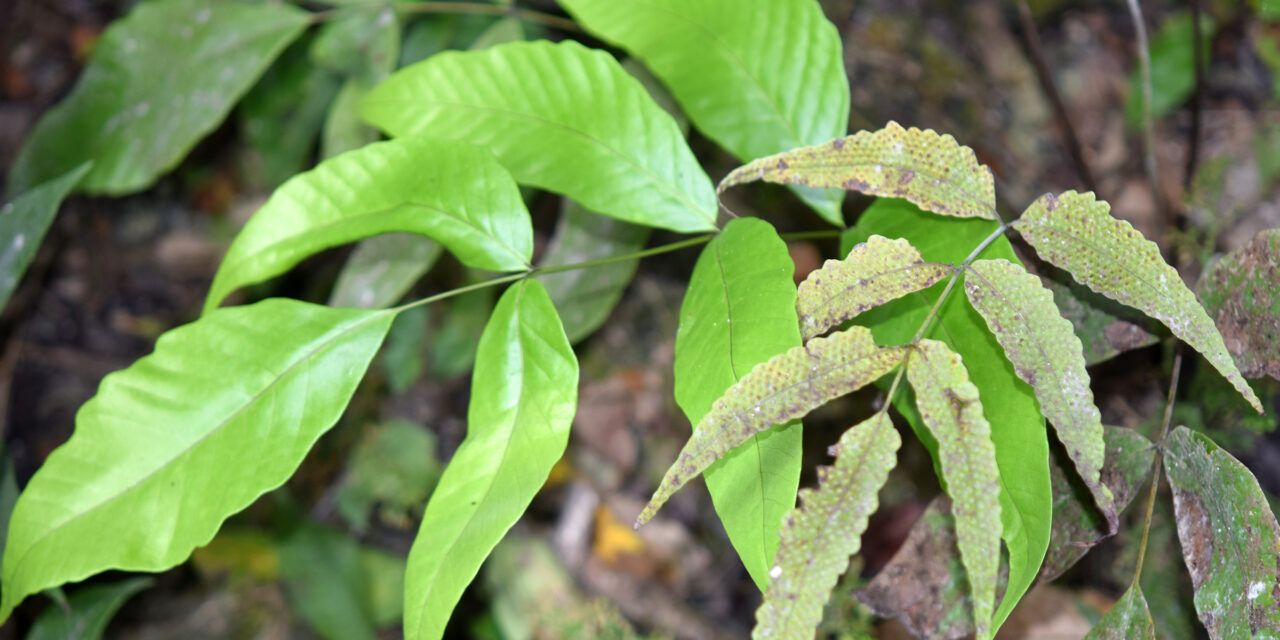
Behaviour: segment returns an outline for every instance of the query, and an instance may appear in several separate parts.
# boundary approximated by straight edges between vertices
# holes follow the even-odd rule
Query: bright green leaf
[[[689,232],[714,229],[717,208],[714,191],[671,117],[653,102],[644,88],[606,53],[569,41],[557,44],[541,41],[510,43],[475,52],[446,52],[401,70],[370,92],[361,111],[366,119],[396,137],[419,132],[465,140],[492,150],[518,181],[568,195],[593,211],[638,224]]]
[[[122,606],[135,594],[151,586],[154,581],[148,577],[135,577],[124,581],[107,584],[99,584],[78,589],[65,602],[69,608],[65,609],[56,602],[48,605],[28,630],[24,640],[97,640],[101,638],[111,620]]]
[[[519,518],[563,454],[576,407],[578,378],[578,364],[545,288],[534,279],[516,283],[502,296],[479,342],[468,416],[468,434],[443,474],[427,506],[420,529],[409,555],[405,594],[405,636],[407,640],[439,639],[453,608],[491,550]]]
[[[903,198],[927,211],[956,217],[996,219],[993,177],[989,168],[980,164],[971,148],[958,144],[952,136],[938,134],[932,130],[905,129],[893,121],[876,132],[864,131],[823,144],[795,149],[755,160],[733,171],[719,183],[718,193],[732,186],[758,180],[778,183],[840,188],[876,196]]]
[[[314,442],[338,420],[392,322],[393,312],[328,308],[285,299],[271,299],[252,305],[219,310],[161,336],[154,353],[103,379],[98,394],[79,410],[75,435],[49,456],[22,494],[12,516],[3,564],[2,620],[28,594],[109,569],[156,571],[176,566],[196,547],[208,542],[225,519],[288,479]]]
[[[486,151],[464,143],[413,136],[371,145],[329,160],[285,183],[252,217],[230,247],[214,279],[206,303],[206,313],[237,288],[284,273],[296,263],[324,249],[391,231],[410,231],[431,237],[453,252],[463,263],[476,268],[504,271],[528,269],[532,250],[532,233],[529,215],[512,178]]]
[[[882,411],[847,430],[831,449],[836,464],[818,469],[819,488],[800,490],[801,505],[787,516],[781,532],[781,544],[764,601],[757,611],[757,623],[753,633],[754,638],[797,638],[811,636],[822,617],[823,607],[839,577],[849,566],[849,557],[858,551],[869,517],[878,507],[877,494],[894,466],[901,439],[886,413]]]
[[[1214,324],[1175,270],[1164,261],[1156,244],[1146,239],[1127,222],[1111,217],[1109,204],[1095,199],[1094,194],[1069,191],[1057,196],[1047,193],[1030,206],[1014,226],[1042,259],[1068,271],[1080,283],[1123,304],[1136,308],[1166,325],[1176,336],[1198,351],[1262,414],[1264,410],[1259,400],[1240,374]]]
[[[730,387],[712,406],[696,427],[692,436],[664,477],[659,487],[636,521],[638,526],[647,522],[674,492],[713,463],[755,435],[772,427],[803,416],[830,400],[870,384],[898,365],[905,353],[904,347],[880,348],[872,341],[871,331],[856,326],[828,337],[818,338],[779,354],[757,365]]]
[[[7,203],[0,210],[0,242],[4,243],[0,248],[0,310],[4,309],[10,296],[33,259],[63,200],[90,168],[87,162],[66,174],[39,186]]]
[[[346,535],[305,522],[279,548],[281,578],[287,587],[293,607],[319,636],[328,640],[377,640],[377,627],[395,623],[400,618],[405,572],[405,559],[373,548],[362,547]]]
[[[1134,583],[1089,633],[1085,636],[1085,640],[1156,640],[1153,622],[1140,586]]]
[[[561,317],[570,342],[575,344],[589,335],[602,325],[618,302],[637,269],[640,260],[630,259],[589,268],[539,275],[538,279],[545,285]],[[561,211],[561,216],[551,240],[539,263],[541,268],[580,263],[630,254],[643,248],[650,235],[648,228],[593,214],[572,200],[565,199]]]
[[[1247,245],[1229,253],[1211,265],[1203,276],[1199,287],[1201,300],[1223,336],[1226,347],[1246,378],[1266,375],[1280,380],[1280,343],[1276,331],[1280,324],[1280,268],[1280,229],[1269,229],[1258,233]]]
[[[839,34],[814,0],[742,0],[619,2],[612,0],[561,0],[561,4],[590,32],[631,52],[664,82],[697,127],[743,162],[809,144],[823,143],[846,133],[849,113],[849,89]],[[798,194],[828,221],[843,227],[840,205],[843,192],[823,191],[796,185]]]
[[[1202,434],[1179,427],[1167,437],[1166,474],[1173,493],[1179,539],[1195,591],[1195,605],[1201,621],[1214,639],[1256,638],[1280,638],[1280,527],[1255,477],[1245,466]]]
[[[806,339],[819,335],[869,309],[931,286],[955,270],[949,265],[924,262],[916,249],[903,239],[892,240],[878,235],[873,236],[854,247],[843,260],[827,260],[821,268],[812,272],[798,287],[797,303],[802,333]]]
[[[945,339],[962,358],[982,397],[1000,399],[984,404],[984,412],[991,426],[1001,481],[1000,499],[1004,542],[1009,551],[1009,582],[992,626],[997,629],[1036,578],[1050,539],[1052,501],[1047,430],[1032,389],[1017,377],[997,341],[963,295],[952,295],[940,307],[934,324],[925,337]],[[994,222],[983,220],[955,220],[932,215],[903,200],[880,199],[867,209],[846,238],[846,248],[875,234],[908,239],[927,261],[958,264],[999,226]],[[879,344],[904,344],[912,338],[946,285],[940,282],[932,288],[870,310],[856,320],[872,329]],[[937,460],[936,444],[920,422],[910,395],[901,389],[893,402]],[[1008,240],[1002,236],[990,244],[978,257],[999,258],[1019,264]]]
[[[1055,306],[1052,293],[1041,284],[1040,279],[1020,266],[1004,260],[978,260],[971,264],[964,281],[966,294],[1000,344],[1018,376],[1034,389],[1043,414],[1055,428],[1057,435],[1107,521],[1109,533],[1115,533],[1118,517],[1112,494],[1101,479],[1105,448],[1100,413],[1094,404],[1081,343],[1074,333],[1071,323],[1062,317]]]
[[[990,639],[994,634],[991,623],[995,600],[996,576],[1000,559],[1000,482],[990,424],[984,415],[978,388],[972,383],[960,357],[944,343],[923,338],[908,360],[907,377],[914,390],[921,419],[938,444],[938,455],[948,494],[952,498],[958,546],[972,592],[975,625],[978,639]]]
[[[801,344],[795,308],[794,267],[786,246],[769,223],[753,218],[733,219],[702,253],[694,269],[680,313],[680,323],[675,342],[674,397],[697,432],[714,427],[701,424],[718,399],[756,365]],[[778,533],[784,515],[794,507],[802,460],[802,428],[798,421],[769,429],[780,422],[767,424],[705,470],[704,476],[714,505],[730,539],[757,586],[764,591],[779,543]]]
[[[9,193],[19,193],[68,172],[89,159],[95,164],[78,189],[91,193],[117,195],[138,191],[151,185],[159,175],[174,167],[199,140],[219,125],[242,94],[251,87],[270,63],[310,22],[310,13],[280,3],[206,2],[199,0],[165,0],[141,3],[131,13],[108,28],[94,46],[93,55],[70,95],[43,116],[22,146],[9,174]]]
[[[388,233],[362,240],[351,253],[339,274],[328,302],[330,306],[369,308],[381,308],[394,304],[404,296],[412,287],[437,261],[442,251],[441,245],[427,237],[411,233]]]

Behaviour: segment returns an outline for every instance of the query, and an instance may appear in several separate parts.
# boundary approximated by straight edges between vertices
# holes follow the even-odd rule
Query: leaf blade
[[[952,136],[938,134],[932,130],[906,129],[892,121],[876,132],[864,131],[823,144],[795,149],[752,161],[728,174],[716,188],[719,193],[732,186],[758,180],[815,187],[840,188],[876,196],[903,198],[927,211],[954,217],[996,219],[993,177],[988,167],[979,164],[972,149],[958,144]]]
[[[1241,394],[1261,414],[1264,410],[1256,395],[1244,380],[1228,352],[1221,336],[1203,308],[1175,270],[1164,261],[1156,244],[1145,239],[1129,223],[1112,217],[1107,202],[1096,200],[1093,194],[1068,191],[1058,196],[1046,194],[1033,203],[1013,225],[1041,258],[1070,272],[1075,279],[1098,293],[1139,310],[1160,321],[1179,338],[1201,353]]]
[[[405,594],[405,637],[410,640],[439,638],[456,602],[494,546],[521,515],[564,451],[577,400],[578,364],[544,286],[528,278],[510,287],[500,300],[481,337],[473,377],[473,394],[468,413],[468,435],[441,477],[424,514],[422,524],[409,555]]]
[[[74,437],[52,453],[24,491],[14,511],[2,571],[4,588],[0,603],[0,620],[29,593],[111,568],[151,571],[172,567],[213,536],[223,520],[290,477],[313,442],[338,419],[391,324],[393,312],[334,309],[289,300],[271,299],[252,305],[221,310],[161,336],[154,353],[105,378],[98,394],[79,410]],[[247,449],[272,453],[256,456],[256,465],[243,465],[238,458]]]
[[[1242,376],[1253,378],[1267,376],[1280,380],[1280,341],[1275,340],[1271,332],[1280,324],[1280,303],[1274,294],[1280,287],[1280,272],[1273,266],[1280,262],[1280,229],[1270,229],[1259,232],[1250,242],[1213,263],[1202,276],[1199,288],[1201,300],[1223,336],[1227,349],[1241,369]]]
[[[24,141],[9,176],[9,193],[19,193],[92,159],[95,164],[78,188],[86,193],[120,195],[145,189],[161,174],[174,167],[199,139],[214,129],[272,61],[308,25],[310,13],[285,4],[208,3],[191,0],[170,0],[144,3],[105,31],[95,46],[88,65],[68,97],[44,115]]]
[[[801,343],[795,309],[794,267],[785,244],[770,224],[755,218],[734,219],[705,248],[695,266],[681,310],[675,346],[674,395],[684,414],[698,430],[717,399],[756,365]],[[778,548],[778,532],[784,515],[794,507],[802,463],[802,427],[797,421],[762,430],[706,469],[704,476],[717,513],[751,577],[762,591],[769,585],[769,571]]]
[[[570,40],[557,44],[542,41],[507,43],[479,51],[442,53],[396,73],[369,93],[361,107],[364,118],[395,137],[418,132],[465,140],[490,149],[520,182],[565,194],[594,211],[630,222],[685,232],[714,230],[717,208],[713,189],[672,118],[656,105],[642,86],[605,53],[588,49]],[[520,78],[538,77],[550,85],[521,82]]]
[[[90,169],[90,164],[86,163],[61,176],[40,185],[20,195],[0,209],[0,238],[4,239],[4,246],[0,250],[0,310],[4,309],[11,295],[29,266],[53,221],[63,200]]]
[[[1123,640],[1134,639],[1155,640],[1154,624],[1140,585],[1133,584],[1100,621],[1089,631],[1084,640]]]
[[[427,236],[443,244],[468,266],[499,271],[527,270],[532,252],[532,226],[517,187],[505,170],[484,150],[459,142],[418,137],[408,137],[370,145],[323,162],[316,169],[296,176],[276,191],[236,237],[218,270],[206,301],[206,311],[215,307],[235,289],[283,273],[303,259],[323,249],[388,232],[407,231]]]

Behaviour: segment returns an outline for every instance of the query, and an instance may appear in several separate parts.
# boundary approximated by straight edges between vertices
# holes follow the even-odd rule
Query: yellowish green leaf
[[[1001,513],[999,476],[990,425],[984,415],[977,388],[971,381],[959,355],[942,342],[925,339],[920,341],[908,364],[907,376],[915,392],[920,416],[938,444],[938,457],[953,505],[958,549],[969,579],[977,637],[981,640],[992,637],[991,625],[1000,555]]]
[[[1201,353],[1241,394],[1260,414],[1264,408],[1238,370],[1213,322],[1174,269],[1164,261],[1156,244],[1146,239],[1127,222],[1111,217],[1107,202],[1097,200],[1093,194],[1068,191],[1060,195],[1046,194],[1031,205],[1013,225],[1043,259],[1070,272],[1075,279],[1097,292],[1141,311],[1165,324],[1176,336]]]
[[[1080,340],[1074,333],[1071,323],[1059,314],[1050,291],[1042,285],[1038,277],[1006,260],[980,260],[973,263],[965,277],[965,289],[970,302],[983,318],[1010,361],[1018,377],[1032,387],[1045,417],[1054,425],[1058,437],[1107,522],[1109,531],[1114,532],[1117,526],[1117,514],[1112,493],[1101,480],[1105,449],[1100,413],[1094,404]]]
[[[688,442],[637,520],[637,526],[645,524],[674,492],[717,460],[754,435],[789,420],[800,417],[831,399],[866,386],[894,368],[905,355],[905,347],[880,348],[874,344],[870,331],[862,327],[854,327],[828,337],[816,339],[777,355],[758,365],[730,387],[699,422]]]
[[[801,505],[786,516],[781,533],[782,540],[763,603],[758,610],[754,638],[810,637],[822,619],[823,607],[839,577],[849,567],[849,556],[857,552],[870,515],[878,506],[877,494],[896,462],[895,454],[902,443],[886,412],[882,411],[846,431],[830,452],[836,459],[834,466],[818,468],[819,488],[800,490]]]
[[[961,145],[950,135],[940,135],[932,130],[906,129],[892,121],[882,129],[874,132],[864,131],[823,144],[799,148],[755,160],[731,172],[718,186],[718,193],[732,186],[759,180],[783,184],[796,184],[814,187],[840,188],[876,196],[903,198],[931,212],[958,217],[996,219],[993,179],[990,169],[979,163],[972,149]]]

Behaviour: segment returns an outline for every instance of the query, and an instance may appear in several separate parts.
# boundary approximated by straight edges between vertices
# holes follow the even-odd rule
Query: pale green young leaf
[[[369,308],[383,308],[399,301],[439,258],[443,249],[440,244],[428,237],[412,233],[388,233],[362,240],[348,257],[339,273],[328,302],[329,306]]]
[[[1178,426],[1166,439],[1166,475],[1173,492],[1178,534],[1186,566],[1193,580],[1195,608],[1212,639],[1280,638],[1280,527],[1257,480],[1245,466],[1202,434]]]
[[[979,164],[973,151],[946,134],[940,135],[932,130],[905,129],[893,121],[875,133],[866,131],[818,145],[794,149],[755,160],[733,171],[719,183],[718,193],[732,186],[759,180],[778,183],[837,188],[883,197],[903,198],[927,211],[956,217],[996,219],[993,176],[987,166]]]
[[[1111,217],[1108,203],[1096,200],[1094,194],[1069,191],[1060,195],[1046,194],[1031,205],[1013,225],[1043,260],[1069,271],[1076,280],[1103,295],[1140,310],[1164,324],[1179,338],[1198,351],[1224,376],[1260,414],[1264,408],[1238,370],[1214,324],[1175,270],[1164,261],[1156,244],[1146,239],[1127,222]]]
[[[216,307],[233,290],[280,274],[318,251],[375,235],[397,231],[417,232],[441,243],[469,267],[499,271],[527,270],[532,252],[531,220],[514,181],[487,151],[456,141],[413,136],[370,145],[326,161],[282,185],[252,218],[232,243],[213,281],[206,302],[206,311]]]
[[[2,570],[1,621],[25,595],[109,569],[159,571],[178,565],[194,548],[208,543],[223,521],[290,477],[314,442],[338,420],[392,322],[394,312],[336,309],[283,299],[271,299],[252,305],[218,310],[160,337],[154,353],[103,379],[97,395],[79,410],[74,436],[50,455],[22,493],[12,515]]]
[[[159,175],[174,167],[199,140],[219,125],[239,98],[251,87],[270,63],[309,24],[310,14],[295,7],[280,3],[206,2],[198,0],[165,0],[143,3],[104,31],[72,93],[42,117],[19,151],[9,175],[8,192],[15,195],[65,173],[91,159],[95,164],[78,188],[87,193],[117,195],[138,191],[151,185]]]
[[[409,555],[405,591],[405,636],[407,640],[440,639],[453,608],[494,546],[523,513],[564,452],[577,401],[578,364],[545,288],[537,280],[524,280],[510,287],[499,301],[479,341],[468,413],[468,434],[444,472],[426,508],[420,528]]]
[[[48,604],[24,636],[24,640],[99,640],[103,635],[109,623],[122,606],[135,594],[151,586],[155,581],[149,577],[135,577],[120,582],[92,585],[77,589],[66,601],[67,609],[55,602]]]
[[[829,452],[837,458],[833,466],[818,468],[819,488],[800,490],[801,505],[787,515],[781,533],[781,543],[764,600],[756,614],[755,638],[790,638],[810,637],[822,619],[823,607],[839,577],[849,566],[849,557],[858,551],[869,517],[878,507],[877,494],[894,466],[901,441],[886,412],[882,411],[845,432]]]
[[[960,357],[944,343],[924,338],[912,354],[907,366],[907,377],[914,390],[921,419],[936,440],[942,473],[953,503],[958,549],[969,580],[977,638],[983,640],[995,635],[991,624],[1000,556],[1001,521],[1000,482],[990,425],[984,415],[978,388],[972,383]]]
[[[1081,344],[1070,323],[1059,314],[1050,291],[1042,285],[1039,278],[1011,262],[997,259],[974,261],[964,276],[965,291],[971,304],[984,319],[1020,378],[1033,388],[1043,414],[1053,424],[1058,437],[1107,522],[1109,532],[1113,533],[1119,523],[1112,493],[1101,480],[1105,449],[1100,413],[1094,404]]]
[[[905,239],[890,239],[877,235],[872,236],[855,246],[843,260],[827,260],[821,268],[814,271],[798,286],[797,304],[803,336],[807,339],[817,336],[867,310],[931,286],[955,270],[949,265],[923,261],[918,251]]]
[[[570,342],[575,343],[587,337],[605,322],[634,275],[639,263],[637,258],[592,267],[536,276],[544,284],[561,317]],[[634,253],[643,248],[650,235],[649,228],[594,214],[570,199],[565,199],[561,208],[561,216],[551,240],[539,262],[539,268],[586,262]]]
[[[942,304],[927,337],[946,340],[961,357],[982,397],[1000,399],[982,406],[991,427],[1000,475],[1002,536],[1009,552],[1009,581],[996,614],[993,629],[1000,626],[1036,578],[1050,540],[1053,496],[1050,485],[1048,433],[1033,390],[1017,377],[999,345],[980,316],[963,296],[955,292]],[[954,220],[927,213],[900,199],[880,199],[865,211],[845,239],[847,247],[874,234],[909,240],[927,261],[958,264],[999,225],[993,221],[977,219]],[[940,282],[933,287],[868,311],[855,321],[871,328],[879,344],[904,344],[913,337],[946,284]],[[928,431],[920,422],[909,390],[900,390],[893,402],[937,460],[937,447]],[[978,256],[985,258],[999,258],[1019,263],[1007,238],[999,237]]]
[[[664,477],[659,487],[637,520],[637,527],[647,522],[674,492],[713,463],[753,436],[776,425],[801,417],[830,400],[870,384],[897,366],[905,354],[906,347],[880,348],[873,342],[871,332],[862,327],[853,327],[824,338],[817,338],[802,346],[794,347],[757,365],[730,387],[699,422],[691,438]]]
[[[0,310],[4,309],[10,297],[35,255],[54,219],[63,200],[90,168],[87,162],[64,175],[40,185],[25,193],[19,195],[12,201],[0,208],[0,253]]]
[[[1155,632],[1151,615],[1139,584],[1133,584],[1100,621],[1089,631],[1084,640],[1156,640]]]
[[[561,0],[561,4],[590,32],[631,52],[663,81],[699,130],[744,162],[808,144],[822,143],[846,133],[849,111],[849,89],[838,32],[825,16],[819,3],[812,0],[713,0],[709,1],[659,0],[643,3],[608,0]],[[840,208],[843,192],[796,186],[797,193],[827,221],[843,227]]]
[[[680,312],[680,322],[675,344],[674,398],[698,432],[713,428],[701,423],[721,396],[758,364],[801,344],[795,308],[794,267],[786,246],[769,223],[754,217],[733,219],[703,251],[695,267]],[[769,585],[769,575],[779,543],[778,532],[784,515],[794,507],[802,460],[802,427],[798,422],[784,423],[760,424],[760,430],[706,469],[704,476],[716,510],[731,541],[756,585],[763,591]]]
[[[393,74],[366,97],[362,110],[364,118],[394,136],[423,133],[464,140],[490,149],[520,182],[568,195],[593,211],[631,222],[683,232],[714,230],[717,207],[713,187],[686,144],[676,123],[609,54],[568,41],[557,44],[542,41],[508,43],[480,51],[442,53]]]

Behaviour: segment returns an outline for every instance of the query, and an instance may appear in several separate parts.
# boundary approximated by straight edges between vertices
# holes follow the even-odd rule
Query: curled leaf
[[[978,639],[988,639],[994,634],[991,626],[1000,556],[1001,514],[999,477],[990,425],[984,415],[977,388],[971,381],[960,357],[942,342],[924,338],[919,344],[908,365],[907,376],[915,392],[917,404],[922,420],[936,440],[942,472],[953,504],[958,548],[972,591],[974,620]]]
[[[1259,413],[1263,413],[1262,404],[1239,372],[1214,324],[1175,270],[1164,261],[1156,244],[1146,239],[1127,222],[1111,217],[1107,202],[1097,200],[1093,194],[1069,191],[1057,196],[1046,194],[1031,205],[1013,225],[1042,259],[1070,272],[1075,279],[1093,290],[1119,302],[1138,309],[1166,325],[1176,336],[1201,353]]]
[[[990,169],[979,163],[972,149],[961,145],[950,135],[940,135],[932,130],[906,129],[892,121],[876,132],[865,131],[818,145],[799,148],[758,159],[736,169],[723,179],[716,190],[722,192],[729,187],[758,180],[769,182],[844,189],[876,196],[903,198],[928,211],[949,216],[996,219],[993,179]]]
[[[827,260],[822,268],[814,271],[798,286],[796,306],[800,316],[801,330],[805,339],[812,338],[870,309],[913,292],[928,288],[954,270],[948,265],[923,261],[918,251],[905,239],[890,239],[873,234],[868,240],[855,246],[844,260]]]
[[[1055,427],[1058,437],[1107,521],[1109,531],[1114,532],[1117,526],[1117,514],[1112,493],[1100,479],[1105,447],[1100,414],[1094,403],[1083,355],[1083,348],[1070,323],[1059,314],[1050,291],[1041,284],[1040,279],[1019,266],[1004,260],[979,260],[972,264],[964,282],[967,296],[1001,346],[1019,378],[1032,387],[1044,415]]]
[[[905,347],[876,347],[869,330],[862,327],[854,327],[828,337],[816,339],[777,355],[758,365],[729,388],[702,419],[676,461],[665,475],[658,489],[635,523],[640,526],[647,522],[674,492],[717,460],[755,434],[792,419],[801,417],[829,400],[866,386],[894,368],[905,354]]]
[[[763,602],[758,610],[753,638],[783,638],[812,636],[815,626],[822,620],[823,607],[839,577],[849,567],[849,557],[858,551],[868,518],[878,505],[877,494],[896,462],[895,454],[902,443],[886,412],[882,411],[846,431],[830,452],[837,458],[834,466],[818,468],[820,487],[816,490],[804,488],[798,493],[802,504],[785,517],[781,534],[782,540]]]

